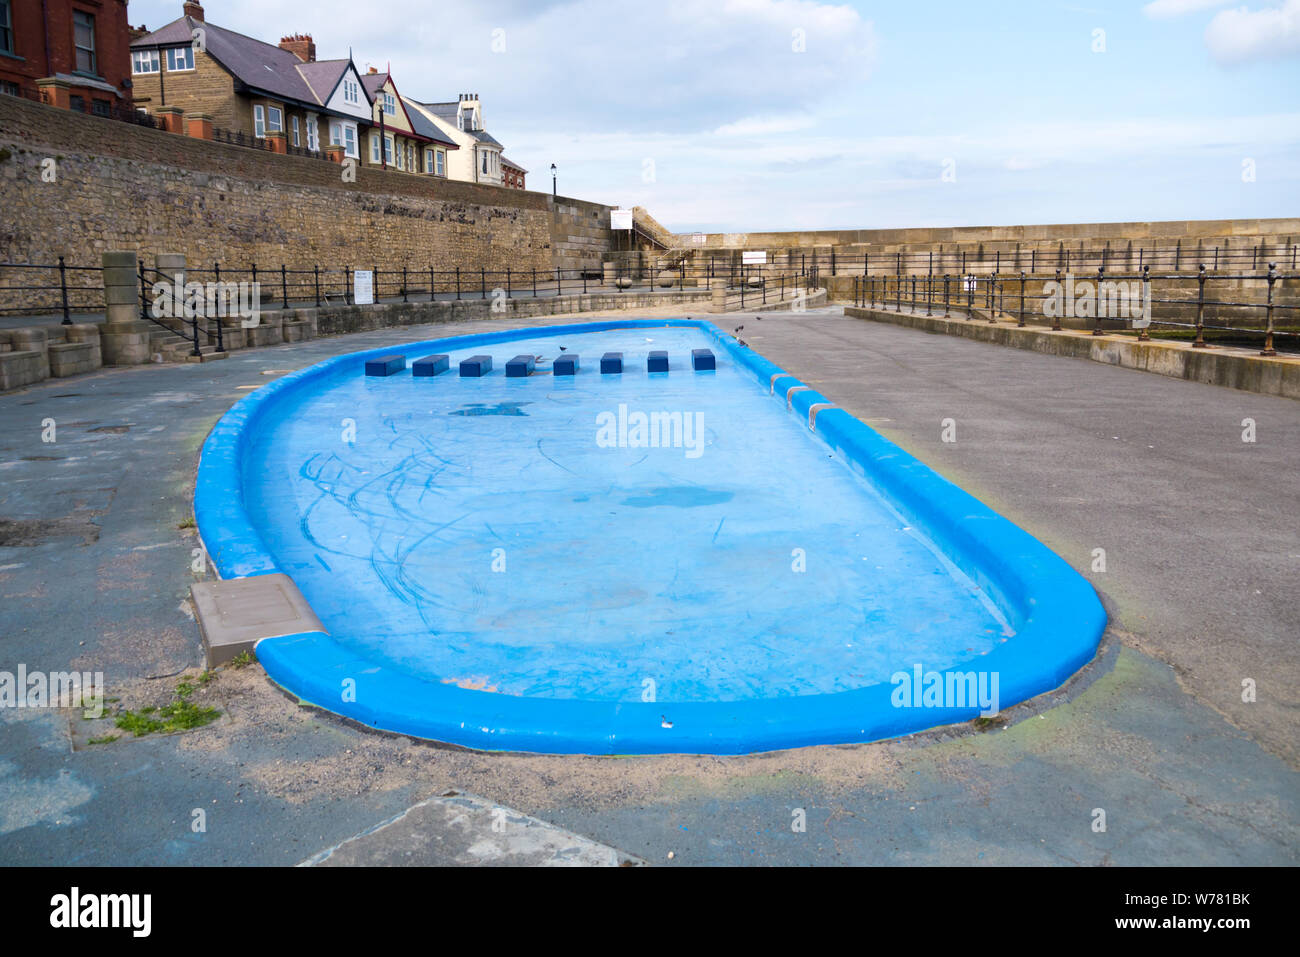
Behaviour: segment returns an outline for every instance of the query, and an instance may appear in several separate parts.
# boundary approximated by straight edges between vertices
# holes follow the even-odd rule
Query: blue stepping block
[[[554,360],[552,368],[554,376],[571,376],[576,375],[579,367],[579,355],[565,355]]]
[[[519,355],[507,361],[506,368],[506,377],[527,377],[535,370],[535,357],[531,355]]]
[[[459,362],[459,376],[464,377],[481,377],[486,375],[492,370],[492,358],[488,355],[476,355]]]
[[[669,372],[668,352],[664,350],[652,350],[649,354],[647,360],[647,371],[651,373],[660,372]]]
[[[406,365],[405,355],[395,354],[367,360],[365,364],[365,376],[390,376],[405,369]]]
[[[708,349],[694,349],[692,352],[692,366],[695,371],[701,371],[716,370],[715,355]]]
[[[623,371],[623,352],[607,352],[602,357],[600,363],[600,370],[601,374],[621,374]]]
[[[449,370],[449,356],[445,354],[424,356],[412,363],[412,374],[416,377],[429,377],[434,376]]]

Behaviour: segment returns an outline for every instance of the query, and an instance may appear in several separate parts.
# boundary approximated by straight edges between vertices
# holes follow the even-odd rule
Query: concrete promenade
[[[1300,402],[845,317],[839,307],[795,313],[706,316],[806,382],[1045,542],[1097,586],[1113,619],[1099,658],[1062,691],[1014,709],[988,731],[963,727],[896,741],[741,757],[593,758],[474,753],[367,731],[298,704],[270,685],[257,666],[224,670],[200,694],[224,713],[201,730],[91,745],[76,710],[0,709],[0,864],[292,864],[312,858],[449,790],[470,794],[653,864],[1279,864],[1300,863],[1299,697],[1300,549]],[[187,601],[196,539],[188,523],[198,449],[214,422],[233,402],[274,377],[335,354],[471,331],[602,318],[587,314],[404,327],[236,352],[225,362],[110,369],[0,395],[0,668],[103,670],[110,695],[135,708],[198,672],[202,650]],[[387,846],[350,841],[358,859],[399,861],[410,844],[395,822],[382,829]],[[679,306],[609,316],[683,315]],[[46,419],[57,422],[57,442],[41,442]],[[806,811],[806,832],[790,828],[795,810]],[[204,832],[191,829],[194,809],[206,811]],[[1255,682],[1257,701],[1241,701],[1246,679]],[[940,437],[948,418],[955,420],[956,443]],[[1096,549],[1105,549],[1106,572],[1093,572]],[[1095,809],[1105,810],[1106,830],[1094,831]]]

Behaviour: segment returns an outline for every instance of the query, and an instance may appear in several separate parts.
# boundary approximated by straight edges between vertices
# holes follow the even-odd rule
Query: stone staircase
[[[197,358],[191,354],[193,350],[192,340],[186,338],[177,333],[157,328],[150,331],[149,344],[149,351],[155,362],[204,362],[224,359],[228,357],[229,352],[218,352],[215,345],[203,344],[203,336],[200,340],[200,354]]]

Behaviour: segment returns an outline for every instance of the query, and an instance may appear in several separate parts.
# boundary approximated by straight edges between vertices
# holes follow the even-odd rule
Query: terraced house
[[[318,61],[311,36],[296,35],[283,38],[278,46],[239,34],[205,21],[203,8],[193,1],[184,3],[182,16],[158,30],[136,38],[131,44],[135,107],[160,117],[168,128],[213,138],[257,141],[277,152],[319,152],[331,146],[344,155],[361,161],[361,142],[372,121],[373,103],[351,58]],[[202,130],[178,128],[183,116],[185,123],[202,125]]]
[[[103,116],[131,114],[132,82],[129,67],[127,8],[126,0],[0,0],[0,94],[23,96],[55,106]]]
[[[417,174],[447,176],[447,153],[460,147],[440,132],[431,120],[418,110],[408,109],[389,73],[380,73],[372,67],[363,78],[363,83],[373,102],[372,126],[368,135],[369,147],[366,159],[369,165]]]

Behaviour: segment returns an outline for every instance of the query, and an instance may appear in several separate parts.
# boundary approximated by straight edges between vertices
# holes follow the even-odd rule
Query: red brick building
[[[526,170],[501,156],[502,184],[508,187],[520,189],[525,189]]]
[[[130,38],[126,0],[0,0],[0,93],[35,97],[39,89],[41,99],[53,105],[104,115],[132,110]]]

